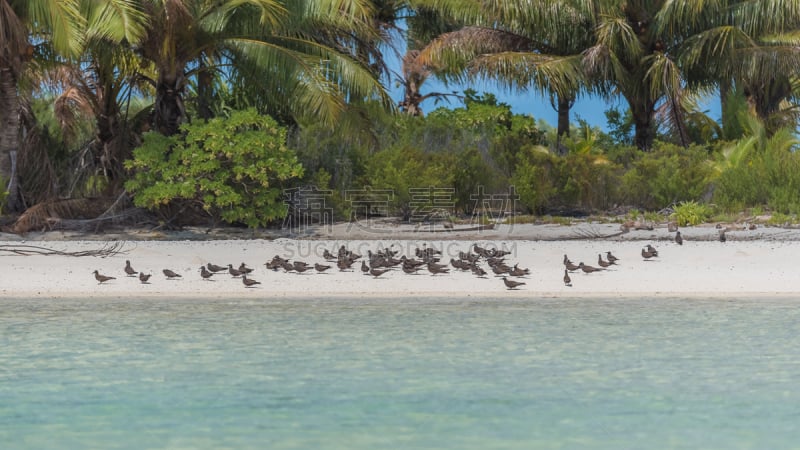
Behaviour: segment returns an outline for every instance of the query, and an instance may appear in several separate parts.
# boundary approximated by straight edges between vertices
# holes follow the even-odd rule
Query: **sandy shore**
[[[717,234],[712,228],[683,229],[686,240],[683,247],[673,243],[667,230],[644,231],[608,238],[595,237],[614,232],[615,227],[554,228],[532,235],[518,225],[517,235],[494,230],[492,234],[457,234],[419,233],[373,235],[372,239],[330,239],[318,234],[304,239],[115,240],[121,247],[119,253],[106,257],[41,255],[21,256],[0,252],[0,265],[3,266],[0,292],[7,297],[67,298],[67,297],[139,297],[271,298],[271,297],[347,297],[443,296],[496,298],[663,296],[722,297],[800,295],[800,277],[797,276],[794,259],[800,252],[800,242],[783,230],[731,233],[726,244],[709,239]],[[507,290],[500,278],[492,276],[484,279],[451,268],[450,274],[432,276],[426,271],[407,276],[398,268],[378,278],[362,275],[356,263],[355,270],[341,273],[334,263],[323,261],[324,249],[334,252],[340,245],[363,255],[393,245],[401,254],[413,255],[415,249],[424,245],[442,250],[444,263],[475,243],[485,247],[509,250],[506,262],[530,269],[530,276],[514,279],[526,283],[517,290]],[[69,236],[21,240],[21,238],[0,241],[0,247],[35,245],[65,252],[87,251],[101,248],[110,240],[121,236],[108,236],[106,241],[94,235],[91,240],[72,240]],[[220,265],[245,263],[256,270],[250,277],[263,283],[254,288],[245,288],[241,280],[225,274],[214,276],[214,281],[201,280],[198,267],[209,262]],[[579,271],[571,273],[572,287],[564,286],[562,260],[565,253],[575,264],[582,261],[597,267],[598,254],[610,251],[620,259],[619,264],[604,272],[585,274]],[[304,274],[269,271],[264,266],[275,254],[293,260],[334,264],[334,267],[322,275],[311,271]],[[135,270],[153,274],[149,285],[126,276],[123,270],[126,260],[130,260]],[[646,261],[640,256],[641,248],[649,242],[659,249],[659,257]],[[92,273],[94,270],[117,279],[98,285]],[[170,269],[182,275],[179,280],[166,280],[161,269]]]

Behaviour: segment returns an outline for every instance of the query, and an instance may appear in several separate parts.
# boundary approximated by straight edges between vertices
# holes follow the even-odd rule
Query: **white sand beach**
[[[303,238],[183,240],[139,240],[133,235],[101,235],[79,240],[66,236],[31,236],[0,241],[0,248],[32,245],[65,252],[90,251],[115,242],[121,251],[109,257],[44,255],[22,256],[0,251],[1,274],[0,292],[7,297],[63,298],[72,297],[188,297],[219,298],[324,297],[341,296],[366,297],[430,296],[503,298],[665,296],[725,297],[769,295],[800,295],[800,279],[794,259],[800,252],[800,239],[780,228],[730,232],[726,244],[712,239],[718,234],[714,228],[683,229],[684,245],[675,244],[667,230],[641,231],[608,238],[585,238],[590,234],[611,234],[619,226],[566,227],[518,226],[514,229],[464,235],[433,233],[385,233],[369,239],[337,239],[319,234]],[[334,252],[342,245],[362,255],[391,246],[402,254],[413,256],[415,249],[424,245],[441,250],[444,264],[476,243],[484,247],[509,250],[506,262],[530,269],[530,275],[512,279],[526,283],[516,290],[507,290],[502,280],[491,272],[485,262],[480,263],[490,273],[486,279],[451,268],[448,274],[434,275],[426,271],[409,276],[397,268],[378,278],[363,275],[358,261],[351,271],[339,271],[333,262],[325,262],[322,256],[324,249]],[[256,270],[250,277],[262,283],[247,289],[240,280],[222,272],[206,282],[199,276],[199,267],[210,262],[219,265],[245,263]],[[585,274],[580,271],[570,273],[572,287],[564,286],[562,256],[597,267],[598,255],[609,251],[620,259],[617,265],[598,273]],[[312,270],[302,274],[267,270],[264,264],[275,255],[304,262],[330,264],[334,267],[321,275]],[[123,270],[128,259],[135,270],[153,274],[149,284],[142,284],[136,277],[127,277]],[[639,252],[648,243],[658,248],[659,256],[645,262]],[[117,278],[99,285],[92,274],[94,270]],[[170,269],[183,276],[176,280],[167,280],[161,269]]]

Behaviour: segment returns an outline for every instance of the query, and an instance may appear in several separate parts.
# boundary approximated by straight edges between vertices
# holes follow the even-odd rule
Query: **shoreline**
[[[178,231],[157,231],[133,228],[111,229],[96,233],[87,233],[67,231],[52,231],[32,232],[21,235],[0,232],[0,242],[121,241],[141,242],[146,241],[240,241],[263,240],[271,241],[283,239],[302,241],[391,241],[395,240],[430,241],[529,241],[540,242],[594,240],[671,242],[674,234],[668,232],[666,224],[658,224],[652,229],[632,229],[623,233],[620,228],[622,224],[615,222],[606,223],[577,221],[570,224],[498,224],[491,229],[474,230],[467,224],[446,230],[436,227],[400,224],[386,220],[364,225],[345,223],[339,223],[329,226],[310,226],[299,230],[265,229],[252,230],[242,228],[222,227],[211,229],[199,227],[187,227]],[[717,242],[720,228],[726,228],[729,241],[800,241],[800,228],[773,227],[760,225],[752,231],[740,224],[710,223],[692,227],[682,227],[680,231],[685,239],[697,242]]]
[[[596,300],[625,302],[644,299],[663,300],[701,300],[718,301],[747,299],[752,300],[778,300],[800,298],[800,292],[649,292],[583,293],[571,295],[567,292],[536,292],[516,290],[500,293],[466,293],[455,291],[449,293],[440,291],[434,292],[382,293],[371,295],[344,292],[323,295],[324,296],[285,292],[274,295],[258,295],[243,293],[224,295],[212,295],[165,292],[144,293],[134,292],[110,295],[100,292],[71,292],[67,295],[41,295],[35,291],[4,293],[2,301],[11,302],[34,300],[76,300],[114,302],[112,301],[150,300],[157,302],[167,300],[190,301],[232,301],[259,300],[268,303],[283,300],[311,300],[318,302],[349,300],[368,300],[367,304],[374,305],[395,300],[423,300],[427,303],[467,303],[477,301],[543,301],[560,300],[567,301]]]
[[[655,239],[525,240],[521,239],[419,240],[279,239],[97,241],[93,240],[0,241],[0,246],[33,245],[64,251],[86,251],[114,242],[121,245],[121,252],[104,257],[41,255],[20,256],[0,253],[0,260],[6,269],[0,283],[0,293],[7,298],[134,298],[276,299],[397,298],[509,299],[636,298],[679,298],[800,297],[800,280],[791,262],[800,252],[800,240],[732,239],[725,243],[687,239],[682,247],[667,240],[667,230],[655,230]],[[517,290],[507,290],[498,277],[477,278],[471,273],[450,268],[450,273],[438,275],[422,274],[408,275],[396,268],[378,278],[362,275],[359,260],[353,266],[353,271],[339,272],[333,262],[324,262],[322,250],[334,252],[341,244],[364,255],[391,246],[403,255],[413,256],[415,248],[426,246],[442,249],[442,264],[476,243],[511,251],[505,262],[530,269],[530,275],[512,279],[526,283]],[[253,288],[246,288],[240,279],[226,275],[215,275],[216,281],[203,281],[199,275],[199,267],[210,262],[220,265],[245,263],[256,271],[249,277],[263,283]],[[571,272],[572,287],[564,286],[562,258],[566,253],[573,262],[597,266],[597,257],[611,250],[620,260],[620,264],[600,273]],[[268,271],[263,265],[275,255],[311,263],[318,262],[334,266],[323,274],[311,273],[300,274]],[[137,278],[126,277],[122,269],[129,259],[134,269],[153,274],[150,284],[142,285]],[[647,262],[640,255],[641,247],[650,243],[659,249],[659,257]],[[91,273],[95,270],[117,278],[99,286]],[[160,271],[166,267],[182,275],[180,281],[166,280]]]

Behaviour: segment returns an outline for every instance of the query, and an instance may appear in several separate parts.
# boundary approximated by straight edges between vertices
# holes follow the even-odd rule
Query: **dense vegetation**
[[[386,210],[366,211],[420,221],[439,211],[468,216],[486,199],[512,198],[519,214],[575,214],[676,209],[682,222],[695,223],[716,214],[753,208],[784,217],[800,213],[800,159],[797,134],[800,90],[800,8],[797,3],[777,0],[661,1],[510,0],[498,3],[472,0],[107,0],[0,0],[0,181],[0,203],[5,221],[50,215],[93,219],[99,210],[140,207],[167,227],[191,222],[240,224],[253,227],[284,223],[285,215],[298,214],[298,192],[322,194],[326,208],[339,220],[359,214],[355,195],[386,196]],[[489,93],[425,91],[428,78],[464,81],[491,78],[524,96],[535,91],[549,97],[559,116],[555,126],[515,113]],[[607,132],[570,117],[572,104],[582,94],[625,99],[626,108],[607,110]],[[714,120],[696,107],[699,97],[715,95],[722,101],[722,120]],[[403,99],[394,108],[385,88],[392,83],[404,88]],[[450,99],[450,106],[424,112],[421,104],[429,98]],[[404,51],[400,71],[392,71],[388,57]]]

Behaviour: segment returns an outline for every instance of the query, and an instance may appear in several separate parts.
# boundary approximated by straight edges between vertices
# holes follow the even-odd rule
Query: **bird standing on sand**
[[[677,231],[675,236],[674,240],[676,244],[681,245],[683,244],[683,239],[680,231]]]
[[[404,273],[411,275],[417,274],[417,272],[422,269],[421,268],[420,266],[415,266],[403,264],[401,268]]]
[[[449,273],[449,269],[445,266],[437,264],[436,264],[432,262],[427,264],[427,268],[429,272],[433,275],[440,274],[444,274]]]
[[[725,243],[727,239],[726,236],[726,229],[721,229],[719,232],[719,241],[723,243]]]
[[[163,273],[167,278],[168,279],[172,279],[181,278],[182,276],[169,269],[163,269]]]
[[[146,274],[142,272],[140,272],[139,275],[139,279],[142,285],[143,284],[149,284],[149,282],[148,281],[152,274]]]
[[[313,266],[305,265],[298,265],[296,262],[294,266],[294,270],[298,273],[303,273],[309,270],[313,269]]]
[[[201,266],[200,269],[200,274],[202,278],[203,279],[209,281],[214,281],[210,279],[214,274],[214,273],[207,270],[205,266]]]
[[[476,276],[480,278],[484,278],[487,276],[487,272],[483,269],[477,265],[473,265],[471,268],[472,273],[476,275]]]
[[[242,272],[237,269],[233,268],[232,264],[229,264],[228,266],[228,270],[229,274],[235,278],[235,277],[239,277],[242,276]]]
[[[606,268],[613,264],[614,263],[604,261],[601,254],[598,254],[598,265],[603,268]]]
[[[369,273],[370,269],[370,268],[366,263],[366,261],[362,260],[362,262],[360,270],[365,274]]]
[[[315,262],[314,267],[316,271],[321,273],[329,269],[330,269],[331,266],[329,265],[323,265]]]
[[[620,259],[616,257],[609,251],[606,252],[607,256],[607,260],[611,263],[615,263]]]
[[[93,273],[95,278],[98,282],[98,284],[101,284],[107,281],[117,279],[114,277],[101,275],[97,269]]]
[[[569,277],[568,270],[565,269],[564,271],[564,275],[563,279],[565,286],[571,287],[572,286],[571,282],[571,278]]]
[[[506,277],[502,277],[503,280],[506,287],[510,290],[516,289],[518,287],[527,284],[524,282],[520,282],[512,280],[510,280]]]
[[[592,273],[597,271],[606,270],[602,268],[598,268],[591,266],[585,265],[583,262],[579,262],[579,267],[583,272],[587,274]]]
[[[570,261],[568,261],[568,262],[565,266],[568,271],[575,271],[581,268],[579,266],[574,264]]]
[[[126,264],[124,270],[127,275],[131,277],[136,275],[138,272],[133,269],[129,260],[126,260]]]
[[[658,252],[652,245],[648,244],[646,247],[646,250],[651,253],[654,257],[658,257]]]
[[[247,278],[246,274],[242,274],[242,281],[246,288],[252,287],[261,283],[255,280]]]
[[[649,251],[644,248],[643,247],[641,251],[641,255],[645,260],[649,260],[655,256],[656,256],[653,252]]]
[[[207,266],[208,270],[215,273],[227,270],[227,267],[222,266],[218,266],[214,264],[208,262]]]
[[[390,269],[384,269],[372,268],[369,272],[369,274],[376,278],[390,271]]]
[[[244,262],[242,262],[239,267],[238,269],[241,273],[246,274],[252,273],[254,269],[250,268],[248,268]]]
[[[342,258],[337,260],[337,267],[338,267],[340,271],[344,271],[349,270],[352,264],[352,263],[349,259],[345,258]]]

